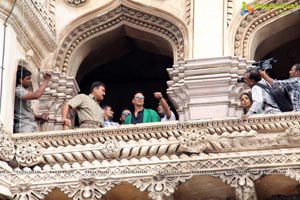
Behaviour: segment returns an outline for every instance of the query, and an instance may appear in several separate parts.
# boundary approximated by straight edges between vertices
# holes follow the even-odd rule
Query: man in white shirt
[[[261,78],[260,72],[254,69],[251,69],[246,72],[245,77],[245,81],[247,85],[251,88],[253,103],[248,112],[246,115],[243,115],[243,119],[245,119],[254,114],[261,114],[259,113],[266,114],[271,114],[275,113],[280,112],[280,111],[277,105],[272,96],[261,87],[257,85],[256,84],[256,83],[260,83],[265,85],[269,85],[268,84],[265,80]]]
[[[154,95],[155,98],[159,100],[159,105],[157,109],[158,112],[161,118],[161,121],[175,121],[176,119],[175,114],[171,111],[169,106],[165,99],[164,99],[162,94],[160,93],[162,92],[155,92]]]

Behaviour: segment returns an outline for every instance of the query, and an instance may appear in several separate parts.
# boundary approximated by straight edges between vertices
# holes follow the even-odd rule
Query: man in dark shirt
[[[136,92],[132,100],[132,102],[134,106],[134,111],[132,115],[128,115],[126,119],[124,124],[135,124],[139,123],[156,122],[160,122],[160,117],[157,113],[157,112],[151,109],[148,109],[144,108],[144,96],[142,92]]]

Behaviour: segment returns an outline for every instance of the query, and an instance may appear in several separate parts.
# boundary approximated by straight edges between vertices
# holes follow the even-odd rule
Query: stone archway
[[[179,200],[191,199],[195,200],[197,199],[201,200],[212,199],[210,200],[219,199],[226,199],[231,200],[236,199],[235,191],[236,190],[225,183],[221,180],[215,177],[207,175],[202,175],[200,176],[194,176],[189,180],[187,182],[180,185],[178,187],[173,195],[174,199]]]
[[[85,74],[90,73],[101,64],[114,60],[114,57],[120,57],[126,51],[123,47],[124,52],[120,51],[106,51],[105,47],[109,45],[110,41],[115,40],[121,40],[125,37],[133,39],[136,46],[151,53],[157,52],[158,54],[172,59],[172,63],[167,66],[162,66],[162,71],[158,73],[165,73],[166,78],[168,76],[166,68],[170,68],[175,64],[187,57],[188,53],[188,37],[186,24],[175,17],[157,10],[130,3],[126,1],[115,3],[108,8],[100,8],[87,15],[80,18],[69,26],[70,31],[65,37],[56,53],[55,66],[56,71],[60,71],[62,75],[66,75],[69,77],[76,77],[77,81],[81,81]],[[104,53],[102,63],[97,63],[97,66],[92,64],[85,65],[86,58],[90,57],[93,52],[99,52],[99,50]],[[167,81],[170,79],[161,79],[163,86],[158,85],[159,91],[163,91],[166,98]],[[156,90],[152,89],[148,96]],[[149,103],[153,104],[154,100]]]
[[[276,199],[298,199],[300,195],[299,190],[299,182],[283,174],[272,174],[270,175],[265,177],[261,180],[256,183],[255,185],[258,199],[265,199],[269,200]]]
[[[231,45],[231,53],[237,56],[245,58],[248,60],[253,60],[257,61],[270,58],[274,58],[278,61],[273,65],[273,68],[270,73],[273,78],[280,79],[288,78],[288,71],[292,65],[300,61],[300,56],[293,54],[291,59],[290,51],[285,49],[292,47],[293,51],[299,51],[297,46],[300,42],[300,29],[298,28],[300,25],[300,6],[297,6],[300,1],[287,0],[283,2],[274,1],[262,4],[279,4],[294,5],[286,8],[269,9],[255,9],[253,14],[250,13],[241,17],[239,13],[235,20],[237,23],[232,24],[230,31],[234,30]]]
[[[148,200],[152,199],[148,196],[148,192],[142,192],[131,184],[126,182],[123,182],[113,188],[104,195],[102,199],[105,200],[128,200],[132,199],[139,200]]]
[[[233,34],[232,50],[232,54],[236,56],[247,58],[249,60],[253,60],[256,56],[256,58],[263,57],[262,55],[267,52],[275,49],[286,42],[291,41],[297,37],[297,32],[294,31],[296,27],[299,22],[299,13],[300,8],[299,6],[296,8],[281,8],[268,10],[260,9],[255,9],[254,14],[248,14],[243,17],[239,16],[240,20],[236,25],[233,25],[235,34]],[[290,32],[289,37],[282,37],[282,39],[274,43],[274,39],[278,39],[278,34],[284,35]],[[288,4],[299,4],[300,1],[288,0],[283,3]],[[257,48],[264,43],[273,44],[271,45],[262,47],[257,53]],[[278,1],[273,1],[271,3],[275,3]]]
[[[114,112],[114,121],[119,121],[119,117],[123,108],[132,108],[131,99],[135,91],[143,91],[146,98],[145,103],[145,107],[156,110],[159,101],[153,97],[153,92],[158,91],[162,92],[166,99],[167,82],[169,78],[166,68],[172,68],[173,64],[173,55],[171,46],[165,41],[160,38],[140,30],[135,29],[126,25],[122,25],[117,28],[110,31],[97,38],[98,48],[89,53],[80,65],[76,75],[76,80],[80,88],[81,92],[89,93],[89,89],[92,82],[100,80],[106,84],[106,95],[102,105],[107,104],[111,106]],[[152,38],[151,42],[140,39],[145,37]]]
[[[101,10],[89,14],[89,19],[81,19],[83,23],[71,25],[71,31],[67,34],[60,47],[57,53],[55,63],[55,67],[68,76],[75,76],[80,64],[83,60],[91,51],[97,47],[93,41],[103,34],[124,25],[138,30],[142,30],[150,35],[154,36],[164,42],[171,46],[173,56],[175,64],[184,59],[188,53],[187,40],[188,40],[186,26],[179,20],[174,17],[141,6],[133,8],[125,3],[114,5],[109,12],[105,12],[105,14],[101,14]],[[152,37],[148,38],[143,38],[144,41],[152,42]]]

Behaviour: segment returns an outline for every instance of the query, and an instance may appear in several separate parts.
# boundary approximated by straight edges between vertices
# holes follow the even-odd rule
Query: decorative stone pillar
[[[76,81],[74,77],[68,77],[57,72],[52,72],[52,78],[49,84],[41,98],[39,100],[39,114],[45,112],[49,113],[49,120],[39,126],[41,131],[60,130],[62,129],[61,110],[63,104],[74,96],[79,92],[79,88]],[[41,72],[40,77],[41,82],[43,82],[43,72]],[[71,112],[70,111],[70,113],[72,120],[75,113]]]
[[[10,190],[11,178],[12,168],[6,163],[9,161],[13,160],[13,159],[15,155],[15,150],[13,141],[11,135],[11,133],[9,133],[5,130],[4,129],[3,124],[0,123],[0,199],[2,200],[11,199],[12,195]]]
[[[238,116],[241,114],[241,110],[238,106],[239,100],[239,96],[242,92],[245,84],[241,83],[237,83],[237,78],[245,73],[248,63],[245,59],[240,59],[237,57],[218,57],[216,58],[212,58],[188,60],[179,63],[179,64],[168,70],[169,75],[171,79],[168,83],[168,88],[167,92],[173,104],[177,109],[180,121],[201,119],[208,118],[216,118]]]

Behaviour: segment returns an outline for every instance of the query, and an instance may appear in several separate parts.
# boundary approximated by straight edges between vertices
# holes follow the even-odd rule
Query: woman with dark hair
[[[248,113],[249,110],[252,105],[253,101],[250,93],[244,92],[246,93],[242,93],[240,96],[241,106],[243,109],[243,113],[244,115]]]

